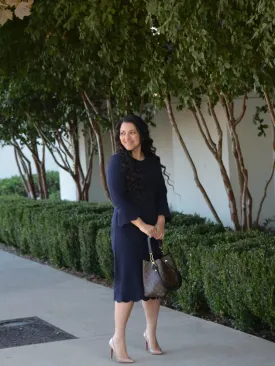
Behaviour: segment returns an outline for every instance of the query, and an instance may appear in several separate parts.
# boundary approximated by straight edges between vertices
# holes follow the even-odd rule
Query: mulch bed
[[[27,317],[29,318],[24,318],[0,321],[0,349],[23,346],[37,344],[60,341],[74,339],[76,339],[76,337],[72,335],[37,317]]]
[[[35,258],[29,255],[23,255],[19,249],[11,246],[0,244],[0,250],[2,250],[16,255],[36,262],[42,264],[47,265],[51,267],[65,272],[71,274],[80,278],[84,278],[89,281],[97,284],[105,286],[109,288],[113,288],[112,284],[113,283],[96,275],[92,275],[86,274],[82,272],[78,272],[74,270],[66,268],[62,268],[52,265],[49,261]],[[195,315],[196,316],[202,319],[226,326],[234,329],[238,329],[234,324],[234,320],[227,318],[218,316],[206,311]],[[275,332],[271,330],[267,329],[259,329],[261,330],[247,332],[247,333],[255,336],[275,343]],[[174,306],[166,300],[162,301],[162,305],[172,309],[176,311],[182,311],[179,306]]]

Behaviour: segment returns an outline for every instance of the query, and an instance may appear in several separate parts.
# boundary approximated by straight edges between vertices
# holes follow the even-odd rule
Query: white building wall
[[[18,169],[14,155],[14,148],[11,146],[0,147],[0,179],[7,178],[8,178],[15,175],[19,175],[19,173]],[[49,151],[46,148],[45,158],[46,170],[49,170],[58,171],[58,168],[51,155]],[[36,173],[34,162],[33,162],[30,151],[26,148],[24,148],[23,151],[24,153],[31,162],[32,164],[33,173]],[[41,152],[41,148],[40,147],[39,152]]]
[[[167,161],[167,168],[169,171],[173,170],[172,176],[175,183],[174,186],[175,194],[170,188],[168,198],[173,210],[189,213],[196,213],[214,220],[211,212],[195,182],[192,168],[177,137],[168,120],[167,113],[163,110],[156,115],[156,131],[152,131],[152,135],[161,157],[166,157]],[[230,222],[230,215],[225,191],[217,162],[207,147],[199,131],[194,118],[191,112],[186,110],[180,111],[176,109],[177,104],[173,102],[173,109],[176,121],[183,138],[198,171],[199,178],[205,189],[219,216],[227,226]],[[217,137],[215,127],[211,117],[208,115],[206,103],[202,109],[214,141],[217,141]],[[223,150],[225,167],[228,169],[228,160],[227,131],[224,121],[221,121],[221,126],[224,132],[224,141]],[[219,107],[216,112],[219,118],[222,112]],[[170,141],[169,135],[173,135]]]
[[[69,173],[64,170],[60,168],[59,167],[60,183],[60,198],[63,200],[76,201],[77,199],[77,193],[75,183],[73,179]]]

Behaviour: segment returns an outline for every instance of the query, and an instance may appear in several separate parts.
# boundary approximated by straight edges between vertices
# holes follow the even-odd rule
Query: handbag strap
[[[151,239],[148,235],[147,240],[148,246],[150,259],[151,263],[155,266],[156,264],[154,259],[152,247],[151,243]],[[163,247],[159,246],[162,252],[163,254],[162,248]]]

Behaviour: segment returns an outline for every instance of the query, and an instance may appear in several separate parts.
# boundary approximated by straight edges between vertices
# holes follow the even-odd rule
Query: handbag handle
[[[148,235],[147,240],[149,252],[150,260],[153,266],[156,266],[155,260],[154,259],[152,247],[151,243],[151,239]],[[159,246],[162,252],[163,255],[162,246]],[[160,242],[159,240],[158,242]]]

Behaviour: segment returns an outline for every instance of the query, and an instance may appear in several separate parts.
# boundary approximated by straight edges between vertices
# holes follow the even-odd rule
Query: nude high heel
[[[146,351],[148,351],[153,355],[162,355],[163,353],[163,352],[160,348],[159,350],[155,349],[155,350],[150,348],[149,340],[145,331],[143,335],[146,343],[145,342],[146,347]]]
[[[135,363],[133,362],[135,361],[130,358],[118,358],[116,353],[114,345],[113,338],[111,338],[109,342],[110,350],[111,359],[113,359],[113,354],[115,357],[116,362],[121,363]]]

